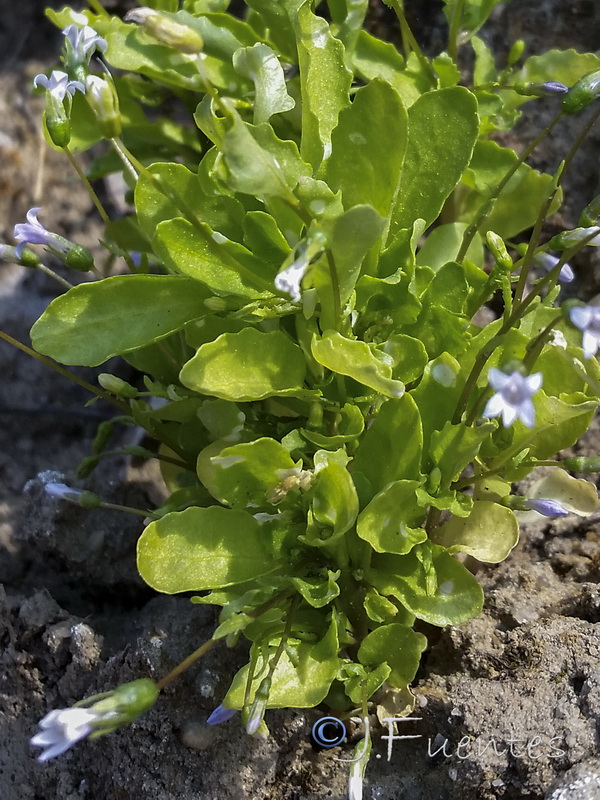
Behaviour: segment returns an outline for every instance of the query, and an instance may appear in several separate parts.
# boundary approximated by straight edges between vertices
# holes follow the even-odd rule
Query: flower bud
[[[600,456],[581,456],[579,457],[572,457],[565,459],[561,462],[564,467],[572,471],[585,473],[586,472],[593,472],[600,471]]]
[[[253,703],[251,707],[245,724],[246,728],[246,732],[250,735],[254,735],[258,733],[266,710],[271,686],[271,678],[265,677],[261,682],[255,694]]]
[[[514,91],[523,96],[541,97],[546,96],[562,95],[566,94],[569,90],[565,84],[555,81],[550,81],[546,82],[519,82],[513,86]]]
[[[596,226],[600,217],[600,193],[591,201],[581,213],[578,223],[582,228]]]
[[[42,263],[40,258],[31,250],[27,248],[22,248],[18,254],[17,248],[8,245],[0,244],[0,261],[19,264],[19,265],[30,268],[36,268]]]
[[[507,271],[512,271],[513,267],[513,262],[507,250],[504,242],[502,238],[492,231],[488,231],[486,235],[486,243],[497,265]]]
[[[86,90],[86,98],[90,107],[94,113],[102,133],[106,138],[111,139],[121,135],[122,125],[118,97],[113,81],[96,75],[88,75],[85,82]]]
[[[112,394],[126,398],[134,398],[138,396],[139,392],[135,387],[122,379],[114,375],[106,373],[100,373],[97,379],[101,387]]]
[[[507,59],[507,63],[509,67],[514,65],[521,57],[524,53],[526,44],[524,40],[520,39],[514,42],[511,47]]]
[[[552,238],[548,243],[548,248],[563,251],[584,243],[587,246],[600,246],[600,227],[594,225],[589,227],[581,227],[568,231],[564,231]]]
[[[565,96],[562,102],[562,109],[567,114],[574,114],[583,110],[597,98],[600,93],[600,70],[595,70],[581,77],[568,92]]]
[[[203,49],[204,43],[199,33],[189,26],[177,22],[172,14],[162,13],[147,7],[142,7],[129,11],[125,16],[125,22],[133,22],[142,26],[149,34],[163,43],[172,47],[183,53],[192,54],[200,53]]]

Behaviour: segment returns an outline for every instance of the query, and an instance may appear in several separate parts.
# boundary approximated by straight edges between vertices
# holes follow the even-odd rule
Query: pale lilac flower
[[[207,724],[212,725],[217,725],[225,722],[232,718],[237,712],[235,709],[231,709],[224,707],[222,704],[213,710],[207,720]]]
[[[570,320],[572,324],[583,332],[582,343],[585,357],[590,358],[594,356],[600,346],[600,306],[587,305],[583,306],[574,306],[569,311]]]
[[[23,250],[27,244],[32,244],[45,245],[59,251],[64,255],[68,255],[69,249],[64,239],[50,232],[38,221],[37,216],[42,207],[33,207],[26,213],[27,223],[20,223],[15,225],[13,234],[15,239],[19,243],[16,249],[17,256],[20,258]]]
[[[49,482],[44,486],[44,490],[51,498],[77,502],[82,493],[81,491],[72,488],[63,483]]]
[[[107,48],[107,43],[105,39],[99,36],[97,32],[91,27],[87,25],[81,28],[73,23],[62,31],[66,39],[65,45],[72,56],[69,60],[73,63],[82,64],[89,63],[91,56],[96,49],[100,50],[104,53]]]
[[[66,709],[54,710],[48,713],[39,723],[41,731],[31,738],[30,744],[45,748],[37,758],[40,763],[60,755],[70,748],[76,743],[87,736],[93,731],[94,723],[98,721],[100,715],[92,709],[75,707]]]
[[[524,504],[527,508],[547,517],[557,517],[566,516],[570,513],[562,504],[555,500],[538,498],[527,498]]]
[[[527,376],[523,376],[517,371],[507,374],[496,368],[490,368],[488,375],[489,383],[496,393],[489,399],[483,413],[483,417],[490,418],[502,416],[503,426],[508,427],[514,423],[516,419],[520,419],[524,425],[530,428],[534,426],[534,408],[530,397],[541,388],[543,379],[542,373],[537,373]]]
[[[534,258],[534,263],[542,267],[549,272],[555,267],[559,260],[559,258],[547,253],[538,253]],[[572,267],[566,262],[562,267],[559,274],[559,281],[566,283],[573,281],[575,276]]]
[[[42,73],[35,76],[33,82],[33,86],[37,89],[40,85],[48,91],[54,100],[58,102],[62,102],[67,94],[74,95],[75,91],[78,90],[85,94],[85,86],[79,81],[74,81],[70,80],[68,74],[60,70],[53,70],[49,77]]]

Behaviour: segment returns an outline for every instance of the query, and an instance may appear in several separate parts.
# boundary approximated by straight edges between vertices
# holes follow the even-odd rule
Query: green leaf
[[[574,478],[562,469],[553,468],[550,472],[533,485],[528,496],[535,499],[550,499],[558,501],[567,510],[580,516],[589,516],[597,511],[599,504],[597,487],[590,481]]]
[[[268,296],[269,289],[274,293],[273,281],[274,277],[272,270],[243,246],[212,230],[207,224],[202,222],[195,225],[182,218],[174,218],[160,223],[156,229],[154,244],[156,253],[171,271],[185,274],[209,287],[217,295],[235,295],[252,299]]]
[[[258,258],[279,268],[285,259],[289,256],[291,249],[285,238],[279,229],[274,219],[270,214],[260,211],[251,211],[246,214],[243,221],[244,237],[244,244]]]
[[[512,76],[510,82],[511,84],[525,82],[543,83],[549,81],[556,81],[561,82],[570,87],[586,74],[600,68],[600,57],[593,53],[581,53],[573,49],[560,50],[552,49],[542,54],[529,57],[525,62],[521,70]],[[535,98],[519,95],[514,92],[506,92],[503,98],[507,108],[515,108]]]
[[[286,649],[277,664],[267,705],[268,708],[282,708],[289,707],[304,708],[317,706],[324,698],[337,673],[339,665],[338,650],[339,646],[337,624],[334,617],[325,636],[316,644],[300,642],[295,647],[295,664],[290,658]],[[239,709],[243,708],[248,680],[248,664],[235,675],[223,703],[226,707]],[[254,675],[261,676],[266,668],[265,656],[261,650]],[[251,682],[250,701],[251,703],[261,678],[257,677]]]
[[[243,511],[225,509],[217,506],[207,508],[191,507],[182,512],[171,513],[147,526],[138,541],[137,550],[138,569],[143,579],[155,590],[168,594],[189,591],[197,591],[227,586],[256,578],[271,571],[274,567],[270,552],[268,539],[261,534],[260,525],[251,515]]]
[[[459,6],[460,20],[460,26],[462,30],[473,32],[477,31],[489,17],[494,8],[502,0],[467,0],[461,8],[460,6],[460,0],[444,0],[445,5],[444,10],[444,14],[450,24]]]
[[[420,64],[415,62],[409,57],[409,64],[405,62],[395,46],[388,42],[381,41],[362,29],[358,35],[354,52],[351,59],[356,73],[367,82],[377,78],[387,81],[398,93],[407,109],[424,93],[431,89],[430,77],[424,72]]]
[[[337,124],[339,112],[349,104],[349,93],[352,77],[345,65],[344,48],[343,43],[333,36],[326,21],[312,12],[312,0],[307,0],[298,9],[294,22],[297,42],[302,104],[302,134],[301,153],[304,160],[311,164],[315,172],[331,151],[331,134]]]
[[[392,602],[384,597],[371,587],[366,592],[364,603],[365,611],[370,619],[379,623],[386,623],[392,621],[398,614],[398,607]]]
[[[245,508],[261,508],[270,504],[269,495],[296,466],[287,451],[278,441],[264,437],[251,442],[238,444],[225,448],[209,459],[212,472],[210,479],[210,491],[214,487],[216,491],[215,495],[221,502],[225,502],[234,507]],[[199,478],[207,485],[204,473]]]
[[[527,448],[531,448],[529,456],[544,460],[553,457],[558,451],[573,445],[588,429],[598,404],[596,400],[589,400],[583,393],[565,394],[559,398],[546,395],[541,389],[532,398],[535,411],[535,427],[531,429],[527,428],[518,420],[514,425],[514,438],[509,450],[504,450],[501,457],[503,461]]]
[[[495,202],[493,209],[481,225],[479,230],[482,236],[490,229],[503,238],[510,238],[533,225],[537,218],[542,204],[546,199],[553,179],[551,175],[543,174],[523,163],[518,169]],[[500,181],[517,160],[516,152],[508,148],[503,148],[493,141],[479,141],[475,147],[470,165],[463,178],[463,183],[476,189],[463,201],[460,222],[469,223],[477,209],[489,199]],[[560,206],[561,196],[557,196],[548,213],[553,213]]]
[[[448,421],[440,431],[434,430],[431,436],[430,452],[434,463],[441,471],[441,484],[446,487],[461,474],[464,469],[476,457],[483,442],[496,427],[496,423],[490,421],[482,423],[479,427],[468,427],[463,424],[454,425]]]
[[[361,663],[367,666],[378,667],[383,661],[391,667],[391,671],[386,682],[397,688],[407,687],[415,677],[420,662],[421,654],[428,644],[424,635],[416,632],[407,626],[395,623],[378,627],[366,636],[361,643],[358,653],[358,658]]]
[[[418,99],[408,111],[409,136],[397,202],[393,210],[391,234],[395,233],[398,229],[410,227],[417,218],[423,218],[428,226],[437,218],[445,201],[455,187],[469,163],[478,134],[477,102],[473,94],[462,86],[427,92]]]
[[[436,543],[448,548],[450,552],[463,551],[483,562],[490,563],[499,563],[505,559],[518,542],[519,526],[513,511],[499,504],[487,501],[475,501],[470,515],[466,518],[454,517],[435,531],[433,539]]]
[[[332,152],[326,167],[327,181],[333,190],[341,189],[345,209],[365,202],[376,209],[384,218],[388,217],[396,198],[408,135],[408,117],[398,93],[385,81],[375,79],[356,92],[353,102],[348,108],[341,111],[338,124],[332,135]]]
[[[327,575],[326,579],[320,578],[292,578],[292,583],[308,604],[315,608],[321,608],[327,605],[339,595],[340,591],[338,584],[336,582],[340,575],[340,571],[333,572],[327,569]]]
[[[314,336],[311,347],[312,354],[318,363],[338,374],[347,375],[361,383],[389,397],[400,397],[404,391],[404,383],[391,379],[391,367],[384,363],[376,357],[366,343],[358,340],[348,340],[336,331],[328,330],[321,338]]]
[[[31,329],[31,336],[34,349],[62,363],[72,365],[97,366],[113,356],[135,350],[163,338],[180,329],[188,322],[207,313],[204,302],[211,294],[195,281],[176,276],[139,275],[113,276],[100,281],[81,284],[53,300]]]
[[[135,205],[138,220],[141,228],[151,241],[159,223],[175,217],[186,216],[188,211],[198,217],[212,229],[231,239],[236,239],[243,221],[244,209],[240,202],[228,196],[210,197],[202,190],[197,175],[181,164],[171,163],[156,163],[148,167],[146,172],[141,173],[135,188]]]
[[[393,372],[393,377],[400,379],[405,383],[412,382],[422,375],[428,360],[427,352],[421,341],[404,334],[396,334],[390,336],[385,343],[381,346],[381,350],[391,357],[394,361]]]
[[[253,106],[253,121],[255,125],[268,121],[273,114],[289,111],[294,108],[295,102],[287,91],[284,72],[274,51],[265,44],[258,43],[251,47],[242,48],[233,54],[233,65],[236,71],[243,76],[253,81],[255,88],[255,94]]]
[[[469,571],[443,548],[433,544],[432,549],[432,565],[437,583],[437,589],[431,593],[428,586],[427,572],[415,551],[403,556],[374,556],[371,569],[367,571],[367,580],[384,595],[391,595],[399,599],[406,608],[418,618],[437,626],[457,625],[479,614],[483,605],[483,592],[478,582]]]
[[[345,533],[355,522],[359,507],[357,493],[351,477],[345,466],[335,463],[329,463],[327,466],[317,471],[314,478],[312,493],[312,510],[315,520],[322,525],[333,528],[333,536]]]
[[[462,390],[462,385],[458,382],[458,377],[461,371],[461,366],[457,360],[447,353],[443,354],[429,363],[426,368],[419,386],[410,392],[419,409],[422,423],[424,453],[429,454],[432,431],[442,430],[444,426],[452,417]],[[434,465],[429,461],[423,467],[428,471]]]
[[[280,197],[295,203],[292,192],[300,177],[310,175],[310,169],[300,157],[296,144],[291,141],[278,139],[269,123],[265,123],[255,126],[245,123],[235,111],[230,110],[230,119],[231,125],[223,137],[222,150],[229,174],[228,183],[233,190],[255,196]]]
[[[329,245],[337,277],[339,289],[339,303],[341,307],[345,306],[352,294],[365,257],[370,249],[380,237],[384,226],[384,219],[369,205],[359,205],[350,209],[325,226],[330,229],[329,238]],[[327,259],[323,259],[314,266],[312,273],[313,282],[318,291],[322,311],[320,322],[322,329],[335,326],[335,307],[329,263]]]
[[[386,663],[380,662],[371,670],[365,669],[363,666],[355,663],[350,663],[342,667],[342,676],[344,671],[350,673],[348,678],[344,679],[345,694],[359,707],[364,702],[370,699],[373,694],[383,685],[392,671],[391,667]]]
[[[328,450],[335,450],[347,442],[356,440],[364,430],[364,418],[362,413],[356,405],[348,403],[341,408],[335,422],[335,432],[332,436],[327,433],[330,429],[328,421],[324,420],[320,431],[307,428],[300,429],[303,438],[320,448],[324,448]]]
[[[189,388],[203,394],[211,395],[236,402],[252,401],[275,395],[294,393],[302,388],[306,365],[301,349],[296,345],[281,331],[260,332],[253,328],[246,328],[238,333],[224,333],[214,341],[201,346],[194,357],[183,366],[180,375],[181,382]]]
[[[413,546],[428,539],[425,530],[420,527],[409,527],[415,518],[424,517],[424,510],[420,508],[415,495],[415,489],[420,485],[419,481],[401,480],[391,483],[371,501],[358,517],[357,526],[357,533],[360,538],[370,543],[374,550],[380,553],[392,553],[402,555],[410,552]]]
[[[447,263],[455,260],[460,248],[467,223],[447,223],[434,228],[428,235],[426,240],[420,249],[416,258],[417,264],[430,267],[435,273]],[[479,267],[484,267],[484,252],[481,237],[475,237],[471,243],[465,257]]]
[[[374,494],[379,492],[392,481],[405,480],[419,480],[423,440],[419,409],[410,395],[406,394],[402,398],[386,401],[381,407],[375,419],[365,433],[354,458],[353,470],[362,473],[370,483]]]

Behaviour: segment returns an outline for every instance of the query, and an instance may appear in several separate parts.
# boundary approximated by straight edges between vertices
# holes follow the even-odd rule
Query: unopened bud
[[[578,223],[580,227],[588,227],[597,225],[600,217],[600,193],[591,201],[581,213]]]
[[[200,53],[203,49],[204,43],[200,34],[191,27],[177,22],[174,14],[162,13],[147,7],[142,7],[128,12],[125,17],[125,22],[133,22],[142,26],[145,31],[160,41],[178,50],[183,53],[194,54]],[[191,15],[189,20],[194,21]]]
[[[271,684],[271,678],[265,677],[261,682],[256,692],[246,723],[246,732],[250,735],[256,735],[259,731],[267,706]]]
[[[27,248],[22,248],[18,254],[17,252],[17,248],[8,245],[0,244],[0,261],[19,264],[19,265],[30,268],[37,268],[41,263],[40,258],[31,250]]]
[[[553,237],[548,243],[548,248],[562,251],[567,250],[578,245],[594,246],[596,247],[600,246],[600,227],[595,226],[577,228],[569,231],[565,231]]]
[[[115,395],[127,398],[135,398],[139,393],[135,387],[122,379],[114,375],[106,373],[102,373],[98,375],[98,382],[103,389]]]
[[[486,235],[486,242],[491,253],[497,265],[503,269],[511,272],[513,268],[513,262],[507,250],[503,239],[493,231],[488,231]]]
[[[562,102],[562,109],[567,114],[574,114],[584,109],[596,99],[600,93],[600,70],[595,70],[581,77],[568,92],[565,96]]]
[[[526,44],[524,40],[520,39],[514,42],[511,47],[508,55],[507,60],[508,66],[512,66],[520,59],[524,52]]]
[[[570,90],[566,85],[556,81],[549,81],[547,82],[521,82],[514,85],[514,90],[519,94],[523,96],[541,97],[545,96],[564,95]]]
[[[103,135],[107,138],[111,139],[120,135],[122,128],[122,123],[117,92],[112,81],[96,75],[88,75],[85,82],[86,90],[86,99],[95,116]]]
[[[571,457],[563,460],[561,463],[565,468],[576,472],[586,473],[587,472],[595,472],[600,471],[600,456],[589,456],[587,457]]]

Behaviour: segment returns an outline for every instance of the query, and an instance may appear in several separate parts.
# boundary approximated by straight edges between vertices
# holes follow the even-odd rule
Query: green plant
[[[265,736],[267,708],[319,706],[367,718],[370,699],[384,686],[407,697],[427,640],[414,624],[457,625],[480,612],[484,598],[477,580],[455,554],[459,552],[493,564],[506,558],[519,539],[518,510],[545,514],[590,513],[598,506],[595,486],[565,472],[598,470],[598,459],[553,459],[586,431],[600,398],[600,372],[594,356],[600,343],[600,313],[594,305],[558,304],[559,281],[573,278],[568,261],[581,247],[598,244],[598,199],[582,213],[581,227],[551,240],[554,258],[539,244],[543,223],[561,204],[563,177],[597,110],[554,175],[541,174],[525,160],[562,117],[585,109],[598,94],[599,57],[570,50],[523,59],[523,43],[516,42],[501,70],[478,32],[496,2],[448,1],[449,51],[428,60],[410,33],[399,0],[390,0],[400,22],[405,54],[363,30],[367,2],[331,0],[320,17],[309,0],[249,0],[245,20],[226,13],[227,0],[158,0],[122,21],[90,0],[91,12],[47,11],[66,36],[63,72],[35,79],[47,89],[45,129],[50,142],[64,151],[86,184],[106,224],[104,267],[76,245],[46,231],[34,215],[14,231],[20,246],[2,254],[33,268],[42,263],[26,244],[43,244],[71,268],[97,271],[95,279],[71,288],[52,302],[31,330],[34,350],[63,364],[97,366],[118,354],[144,375],[144,391],[105,373],[95,394],[111,397],[123,416],[153,436],[159,461],[171,496],[151,517],[138,542],[138,566],[144,581],[161,593],[202,592],[191,601],[222,607],[214,637],[160,683],[161,688],[217,642],[250,641],[249,662],[235,677],[214,722],[239,709],[249,734]],[[513,126],[526,102],[555,94],[556,118],[520,156],[489,137]],[[110,220],[87,180],[120,170],[131,189],[135,213]],[[555,468],[527,499],[511,493],[511,485],[541,465]],[[95,495],[52,483],[49,493],[91,507],[106,505]],[[472,86],[459,85],[458,48],[469,45],[475,56]],[[103,456],[111,427],[103,425],[80,475],[86,476]],[[109,143],[84,176],[75,156],[103,139]],[[500,318],[481,328],[473,319],[483,305],[500,297]],[[358,798],[369,750],[367,740],[352,774],[351,794]],[[101,49],[112,72],[89,73],[94,49]]]

